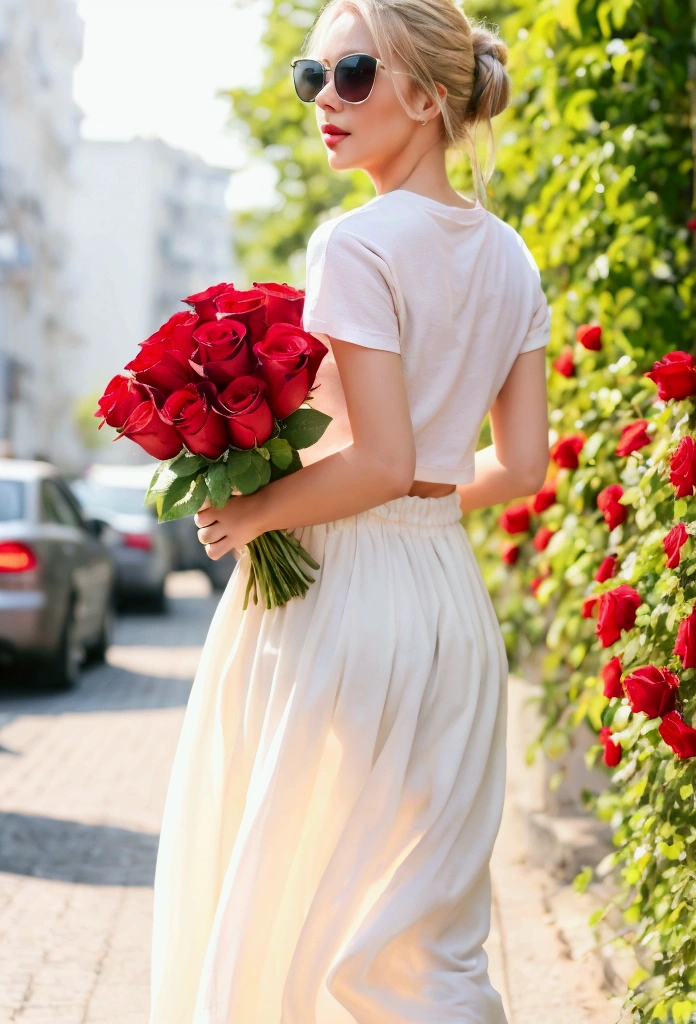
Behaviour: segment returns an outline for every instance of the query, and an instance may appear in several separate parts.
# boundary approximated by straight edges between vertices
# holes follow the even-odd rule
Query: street
[[[23,691],[19,685],[0,690],[0,1024],[147,1024],[152,886],[159,827],[170,767],[193,674],[216,601],[202,572],[173,573],[168,579],[169,615],[132,614],[120,617],[107,664],[84,671],[77,689],[64,694]],[[567,959],[544,905],[540,873],[524,864],[511,809],[507,810],[493,862],[494,901],[491,934],[487,943],[492,981],[502,993],[510,1024],[551,1024],[562,1016],[566,1024],[609,1024],[617,1019],[585,965]]]

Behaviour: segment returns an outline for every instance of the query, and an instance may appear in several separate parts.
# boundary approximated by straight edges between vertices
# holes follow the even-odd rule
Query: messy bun
[[[505,68],[508,58],[508,48],[505,42],[486,28],[472,28],[471,36],[475,65],[473,86],[468,107],[474,120],[490,119],[500,113],[508,106],[510,99],[510,80]]]

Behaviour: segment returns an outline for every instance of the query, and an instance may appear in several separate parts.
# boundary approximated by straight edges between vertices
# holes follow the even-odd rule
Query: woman
[[[329,0],[292,71],[299,99],[313,103],[332,170],[364,169],[377,192],[365,205],[320,224],[309,241],[303,327],[328,344],[313,401],[334,420],[302,469],[252,494],[197,513],[200,540],[213,560],[236,548],[243,552],[213,618],[189,701],[167,794],[155,880],[151,1024],[505,1024],[501,998],[489,980],[484,943],[490,928],[490,858],[504,797],[507,660],[499,625],[461,520],[462,512],[535,492],[548,466],[545,358],[550,316],[534,261],[518,233],[485,208],[485,182],[476,163],[470,132],[507,105],[506,46],[486,29],[473,28],[451,0]],[[264,530],[289,527],[321,565],[306,596],[270,610],[252,603],[242,612],[248,565],[245,545]],[[469,147],[478,195],[468,200],[448,184],[444,153],[461,140]],[[490,408],[495,444],[476,453],[479,427]]]

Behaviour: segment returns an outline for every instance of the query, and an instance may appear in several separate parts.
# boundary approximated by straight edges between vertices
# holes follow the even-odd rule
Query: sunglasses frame
[[[368,54],[361,52],[345,54],[337,61],[337,66],[344,60],[348,58],[357,56],[364,57],[369,57],[376,61],[375,74],[372,85],[368,94],[363,100],[355,101],[346,100],[337,93],[342,102],[352,105],[358,105],[365,102],[371,95],[377,77],[376,72],[381,68],[388,70],[386,66],[381,60],[372,54]],[[323,83],[317,94],[318,95],[326,85],[328,72],[334,73],[334,69],[318,60],[318,59],[303,57],[297,57],[292,60],[290,66],[293,70],[293,85],[297,95],[297,90],[294,84],[294,71],[295,65],[301,61],[312,61],[321,66],[323,73]],[[406,72],[402,72],[394,70],[391,74],[403,74],[415,77],[412,73]],[[303,100],[298,94],[298,98],[304,103],[312,103],[316,101],[316,97],[310,100]]]

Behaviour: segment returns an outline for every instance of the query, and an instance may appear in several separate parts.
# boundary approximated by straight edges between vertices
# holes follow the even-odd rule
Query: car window
[[[23,482],[14,480],[0,480],[0,522],[7,522],[22,519],[25,513],[25,486]]]
[[[145,506],[143,502],[145,494],[145,487],[127,487],[108,484],[86,479],[76,479],[69,484],[82,505],[91,515],[98,517],[104,514],[155,515],[153,506]]]
[[[41,498],[42,520],[46,522],[52,522],[74,527],[84,528],[84,524],[79,514],[54,480],[47,479],[42,482],[41,489]]]

